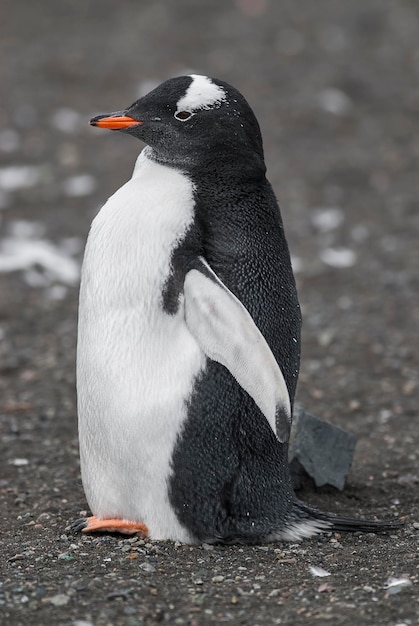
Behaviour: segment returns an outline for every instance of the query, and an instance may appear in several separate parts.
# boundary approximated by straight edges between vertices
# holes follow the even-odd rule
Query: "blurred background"
[[[264,137],[268,174],[279,199],[293,260],[304,315],[303,356],[298,398],[306,408],[361,435],[357,471],[373,472],[375,460],[386,467],[402,456],[409,467],[417,467],[417,434],[418,358],[417,354],[419,235],[418,192],[419,131],[419,4],[414,0],[352,0],[348,2],[332,0],[91,0],[41,0],[23,3],[2,0],[0,11],[0,276],[1,296],[0,329],[1,410],[6,444],[19,434],[20,456],[34,455],[30,442],[39,441],[39,456],[64,462],[66,453],[77,456],[74,371],[78,283],[83,247],[91,220],[109,195],[129,178],[141,145],[130,137],[89,128],[89,117],[123,108],[168,77],[193,72],[221,78],[233,84],[245,95],[258,117]],[[17,453],[6,446],[6,458]],[[378,458],[385,450],[386,462]]]

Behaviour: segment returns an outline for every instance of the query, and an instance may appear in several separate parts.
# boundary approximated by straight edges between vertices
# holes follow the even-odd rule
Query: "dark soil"
[[[0,199],[3,245],[0,250],[1,474],[0,620],[2,624],[81,626],[179,624],[194,626],[226,623],[264,626],[273,624],[409,626],[419,624],[419,430],[418,426],[419,228],[419,4],[413,0],[292,1],[244,0],[41,1],[22,3],[3,0],[0,10]],[[140,146],[131,138],[88,128],[90,116],[124,108],[155,83],[190,70],[226,79],[244,92],[261,122],[270,177],[279,197],[295,267],[304,316],[303,357],[297,400],[308,410],[356,434],[360,438],[345,492],[309,490],[299,495],[322,508],[347,515],[407,520],[405,528],[390,535],[328,535],[296,544],[280,544],[255,547],[185,546],[109,536],[93,537],[73,535],[67,527],[86,507],[79,474],[74,375],[78,288],[72,272],[79,263],[90,220],[107,196],[128,178]],[[45,257],[45,241],[58,253],[66,252],[71,269]],[[324,578],[313,576],[309,566],[321,567],[331,574]],[[22,242],[39,255],[24,260]],[[390,577],[404,578],[406,583],[388,587]]]

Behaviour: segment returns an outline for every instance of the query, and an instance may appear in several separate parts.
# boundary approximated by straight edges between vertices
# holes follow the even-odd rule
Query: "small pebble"
[[[219,583],[223,582],[225,577],[221,575],[217,575],[212,578],[212,582],[215,583]]]
[[[128,552],[131,551],[132,548],[131,545],[125,545],[120,549],[124,552]]]
[[[124,600],[128,600],[128,596],[126,592],[121,590],[122,591],[117,591],[107,594],[106,599],[108,600],[112,600],[120,598]]]
[[[139,565],[139,567],[144,571],[148,573],[152,573],[156,571],[156,569],[152,564],[148,562],[145,562]]]
[[[47,599],[47,601],[57,607],[64,606],[70,601],[70,597],[68,595],[64,594],[57,594]]]

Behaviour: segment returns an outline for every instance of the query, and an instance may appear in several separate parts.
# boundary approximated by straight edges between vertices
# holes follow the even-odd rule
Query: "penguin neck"
[[[238,154],[231,154],[215,153],[204,161],[195,165],[190,172],[193,177],[202,179],[213,180],[219,185],[224,182],[227,184],[233,184],[239,187],[250,183],[254,184],[265,179],[266,167],[263,159],[259,155],[254,153],[246,155]]]
[[[213,180],[219,184],[223,181],[240,185],[265,179],[266,167],[263,156],[254,150],[242,151],[230,150],[220,146],[219,149],[211,150],[204,154],[198,155],[193,153],[175,158],[147,145],[143,150],[144,156],[160,164],[177,169],[194,178],[199,178],[203,180]]]

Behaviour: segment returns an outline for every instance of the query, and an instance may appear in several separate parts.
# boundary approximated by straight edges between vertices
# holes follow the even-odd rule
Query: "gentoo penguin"
[[[92,118],[91,125],[129,133],[146,144],[137,161],[132,178],[108,200],[92,223],[84,257],[80,295],[77,370],[79,429],[82,481],[93,516],[76,521],[75,528],[88,532],[98,530],[140,533],[154,539],[169,539],[184,542],[250,542],[300,539],[328,529],[376,531],[393,527],[391,523],[346,519],[320,512],[298,500],[291,486],[287,456],[290,425],[299,367],[301,314],[282,221],[275,194],[266,178],[261,133],[255,116],[241,93],[223,81],[199,75],[171,78],[123,111]]]

